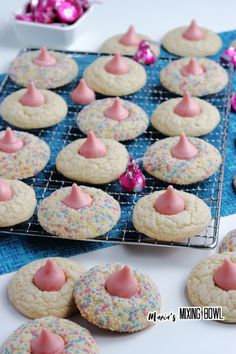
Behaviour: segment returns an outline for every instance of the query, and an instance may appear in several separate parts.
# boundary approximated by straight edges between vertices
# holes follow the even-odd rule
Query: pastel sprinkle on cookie
[[[92,204],[88,206],[79,208],[78,210],[67,206],[63,201],[71,192],[71,187],[62,188],[54,192],[48,197],[41,201],[38,212],[38,218],[42,227],[48,232],[59,237],[73,239],[84,239],[97,237],[104,234],[112,229],[119,220],[121,211],[119,203],[111,196],[99,189],[90,187],[80,186],[79,189],[86,194],[88,194],[92,199]]]
[[[10,68],[10,75],[11,79],[19,85],[25,87],[27,87],[31,80],[34,82],[37,88],[42,89],[51,89],[55,88],[60,87],[67,84],[73,80],[78,74],[78,66],[76,62],[69,56],[58,52],[52,51],[47,52],[57,61],[53,65],[47,66],[41,66],[35,63],[35,58],[39,55],[39,51],[38,50],[34,51],[29,51],[21,54],[11,63]]]
[[[84,328],[71,321],[54,317],[43,317],[43,318],[28,322],[29,323],[24,324],[14,331],[13,333],[7,340],[1,349],[1,354],[23,354],[32,353],[31,349],[32,341],[36,340],[41,334],[42,330],[46,330],[55,334],[61,337],[64,341],[65,345],[65,349],[62,353],[69,354],[83,353],[94,354],[98,354],[99,350],[95,341],[87,329]]]
[[[128,117],[122,120],[117,120],[112,118],[105,115],[107,109],[109,109],[114,103],[115,99],[111,98],[105,98],[107,99],[98,100],[81,110],[77,117],[77,124],[79,128],[83,133],[87,134],[91,130],[93,130],[96,136],[101,138],[105,138],[114,139],[120,141],[131,140],[143,133],[147,128],[149,121],[148,117],[144,110],[140,107],[133,103],[125,100],[120,100],[123,106],[128,112]]]
[[[196,63],[203,68],[203,73],[198,75],[190,75],[186,76],[182,74],[182,70],[184,66],[188,65],[192,59],[190,58],[183,58],[178,60],[174,60],[161,70],[160,75],[160,80],[163,86],[169,91],[175,93],[179,95],[183,95],[185,91],[189,91],[191,95],[196,96],[202,96],[216,93],[220,91],[227,85],[228,81],[228,75],[226,71],[217,63],[211,60],[204,58],[195,59]]]
[[[133,332],[141,330],[149,326],[151,324],[147,320],[148,311],[155,311],[160,312],[160,296],[159,291],[155,283],[147,275],[142,273],[137,270],[132,268],[132,272],[138,282],[139,290],[135,295],[131,296],[125,292],[124,296],[130,296],[128,297],[123,297],[111,295],[106,289],[105,286],[107,279],[115,272],[119,271],[124,267],[120,264],[106,264],[93,267],[80,278],[74,291],[74,298],[77,306],[82,316],[84,317],[90,322],[102,328],[120,332]]]
[[[39,172],[44,169],[49,160],[50,156],[50,148],[45,142],[34,135],[25,132],[15,131],[11,131],[7,127],[7,131],[0,131],[0,142],[10,132],[11,136],[11,139],[14,138],[20,139],[23,143],[23,147],[17,151],[13,152],[7,152],[3,151],[3,145],[1,142],[0,145],[0,176],[5,178],[14,179],[22,179],[34,176]],[[6,146],[12,146],[10,142],[6,144],[5,138],[4,140],[4,151]]]
[[[144,156],[143,163],[144,169],[153,176],[163,181],[173,184],[178,184],[185,185],[195,183],[206,179],[217,171],[221,163],[221,156],[218,150],[214,146],[199,138],[188,138],[189,142],[199,151],[195,157],[188,159],[180,159],[172,156],[171,149],[177,145],[179,141],[179,137],[172,137],[164,139],[158,141],[149,147]]]
[[[232,252],[236,251],[236,229],[233,229],[225,235],[220,245],[219,252],[219,253],[228,252]]]

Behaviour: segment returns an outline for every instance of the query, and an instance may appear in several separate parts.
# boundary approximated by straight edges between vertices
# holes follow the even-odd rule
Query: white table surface
[[[232,0],[204,0],[192,1],[186,0],[172,1],[148,0],[144,1],[136,0],[105,0],[103,5],[97,5],[88,17],[81,24],[81,34],[74,45],[66,49],[85,50],[96,50],[99,46],[108,36],[124,31],[131,23],[135,24],[138,30],[150,36],[156,40],[160,40],[163,34],[169,29],[189,22],[191,18],[196,18],[200,23],[216,31],[227,31],[235,28],[236,3]],[[233,351],[235,335],[235,326],[211,321],[180,321],[173,324],[167,322],[156,325],[142,332],[130,335],[112,334],[98,329],[76,316],[76,321],[86,326],[96,338],[102,354],[135,353],[176,353],[187,354],[212,353],[219,354]],[[196,263],[205,257],[214,254],[216,250],[211,251],[188,249],[160,248],[133,246],[116,246],[89,253],[72,257],[75,261],[79,262],[88,268],[100,263],[120,262],[134,266],[147,273],[155,280],[160,288],[162,299],[162,312],[177,312],[177,307],[189,305],[185,295],[185,285],[189,272]],[[9,0],[0,2],[0,73],[6,72],[9,64],[23,45],[16,38],[9,23],[10,13],[21,6],[25,0]],[[7,296],[7,286],[12,274],[0,276],[0,347],[15,328],[28,320],[18,313],[9,302]],[[228,231],[236,226],[236,214],[221,219],[220,238]]]

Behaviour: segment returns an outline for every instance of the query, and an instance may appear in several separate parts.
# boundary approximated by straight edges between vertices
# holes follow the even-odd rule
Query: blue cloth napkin
[[[59,239],[36,237],[14,236],[14,233],[11,237],[0,236],[0,274],[2,274],[16,270],[25,264],[40,258],[57,256],[62,257],[67,257],[95,250],[101,248],[113,245],[109,243],[90,242],[84,241],[75,241]],[[235,144],[236,130],[236,114],[232,112],[230,119],[225,171],[222,200],[221,215],[223,216],[236,213],[236,195],[232,185],[232,180],[236,172],[236,148]],[[222,51],[215,58],[219,57],[223,50],[228,47],[232,40],[236,39],[236,29],[235,31],[225,32],[220,34],[224,44]],[[161,56],[171,56],[162,49]],[[234,86],[233,91],[236,91],[236,79],[234,76]],[[0,77],[0,81],[4,79],[4,74]]]

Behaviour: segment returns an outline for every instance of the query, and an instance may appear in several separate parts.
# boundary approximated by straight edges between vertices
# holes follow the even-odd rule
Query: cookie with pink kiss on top
[[[79,279],[74,291],[74,296],[75,302],[82,316],[92,323],[101,328],[121,332],[135,332],[146,328],[151,325],[151,321],[147,321],[148,313],[152,311],[160,312],[161,303],[161,299],[158,287],[149,276],[137,270],[126,265],[116,264],[104,264],[92,268]]]
[[[91,130],[93,130],[96,136],[100,138],[108,138],[120,141],[131,140],[142,134],[147,128],[149,123],[149,119],[145,111],[137,105],[129,101],[117,98],[108,98],[100,100],[97,100],[81,110],[77,117],[77,125],[82,132],[86,134]]]
[[[41,226],[48,232],[58,237],[73,239],[81,239],[94,238],[104,234],[112,229],[117,223],[120,217],[121,211],[119,203],[111,196],[100,189],[82,186],[78,187],[75,183],[70,187],[62,188],[54,192],[49,196],[41,201],[38,211],[38,219]]]
[[[76,308],[72,294],[76,283],[85,270],[81,265],[71,260],[64,258],[49,258],[34,261],[26,265],[15,273],[10,282],[8,289],[8,294],[12,303],[21,313],[30,318],[39,318],[45,316],[67,317],[76,312]]]
[[[15,180],[3,179],[0,178],[0,227],[6,227],[15,225],[24,222],[31,218],[34,213],[35,208],[37,203],[35,193],[33,188],[20,181]]]
[[[201,136],[210,133],[218,124],[220,120],[220,113],[216,107],[204,100],[191,96],[189,92],[185,90],[183,98],[174,98],[166,101],[159,105],[154,111],[151,119],[153,127],[163,134],[169,136],[176,136],[182,133],[188,136]]]
[[[98,354],[99,350],[95,341],[88,330],[71,321],[65,319],[49,316],[34,320],[22,325],[14,331],[12,335],[6,341],[1,349],[1,354],[24,354],[28,353],[35,354],[48,354],[81,353]]]
[[[50,157],[50,148],[45,142],[34,135],[24,132],[14,131],[9,128],[5,130],[0,132],[0,177],[12,179],[23,179],[34,176],[44,168],[48,162]]]
[[[102,45],[100,49],[100,51],[104,53],[114,54],[119,51],[122,55],[129,55],[133,56],[136,52],[138,50],[138,46],[141,40],[145,40],[149,41],[150,39],[149,37],[142,34],[136,32],[135,28],[131,25],[127,30],[125,33],[113,36],[105,41]],[[156,56],[159,56],[160,50],[157,44],[151,43],[150,44],[151,51],[154,52]]]
[[[188,294],[190,302],[195,306],[201,307],[214,306],[222,308],[222,319],[218,319],[221,321],[231,323],[236,323],[236,313],[235,309],[236,297],[236,252],[225,252],[202,260],[193,268],[188,278],[187,285]]]
[[[143,158],[143,166],[146,171],[155,177],[163,181],[173,184],[187,185],[201,181],[206,179],[217,171],[220,166],[222,159],[220,153],[214,146],[199,138],[187,138],[183,133],[178,137],[172,137],[159,140],[148,148]]]
[[[27,89],[22,89],[15,92],[6,97],[1,104],[0,109],[0,113],[3,119],[14,126],[23,129],[37,129],[52,126],[59,123],[61,121],[66,117],[68,108],[66,103],[62,97],[52,91],[46,90],[40,90],[36,88],[33,82],[30,82]]]
[[[221,49],[222,45],[222,41],[220,37],[214,32],[206,28],[200,27],[195,20],[192,20],[189,26],[179,27],[168,32],[164,37],[162,43],[165,49],[169,52],[176,55],[186,57],[186,56],[201,57],[213,55],[217,53]]]
[[[119,96],[128,95],[138,91],[146,84],[147,77],[146,72],[142,65],[131,59],[126,57],[122,57],[118,52],[113,56],[102,56],[97,59],[86,68],[83,75],[84,79],[89,87],[96,92],[109,96]]]
[[[162,85],[169,91],[175,93],[179,95],[183,95],[185,91],[189,91],[192,96],[202,96],[216,93],[224,89],[228,82],[228,75],[224,68],[220,65],[214,61],[209,59],[203,58],[186,58],[188,57],[177,60],[174,60],[161,70],[160,75],[160,80]]]
[[[102,138],[97,138],[91,130],[88,134],[86,139],[78,139],[68,145],[61,150],[57,156],[56,163],[57,170],[64,176],[73,180],[93,184],[102,184],[117,180],[126,169],[128,162],[128,153],[125,147],[120,143],[115,140]]]
[[[154,239],[162,241],[172,241],[176,242],[187,239],[200,233],[210,224],[211,218],[210,208],[199,198],[192,194],[176,190],[171,185],[164,191],[158,191],[139,199],[133,210],[133,223],[136,230]]]
[[[78,74],[78,66],[76,62],[69,56],[65,54],[54,51],[49,51],[45,48],[34,51],[30,51],[24,52],[17,57],[11,64],[9,70],[11,79],[20,86],[27,87],[32,80],[35,84],[38,89],[52,89],[63,86],[67,84],[73,80]]]

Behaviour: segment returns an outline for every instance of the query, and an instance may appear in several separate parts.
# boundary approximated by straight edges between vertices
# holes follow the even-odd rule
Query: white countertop
[[[75,44],[67,49],[88,50],[96,50],[103,41],[109,36],[124,31],[132,22],[139,31],[151,36],[154,40],[159,40],[166,31],[176,26],[185,24],[195,17],[199,23],[216,31],[223,31],[230,30],[235,28],[236,3],[231,0],[220,1],[216,0],[199,0],[194,2],[187,0],[172,1],[148,0],[144,1],[136,0],[105,0],[103,5],[97,5],[86,19],[81,24],[81,34]],[[96,339],[101,349],[101,354],[136,353],[176,353],[187,354],[212,353],[219,354],[233,351],[233,345],[235,337],[235,326],[211,321],[184,321],[173,323],[162,323],[154,326],[142,332],[130,335],[112,334],[93,327],[78,317],[78,322],[89,328]],[[133,246],[117,246],[77,256],[71,257],[88,268],[100,263],[119,262],[134,266],[147,273],[156,281],[160,289],[162,297],[162,312],[176,312],[179,306],[188,306],[189,304],[185,296],[185,290],[186,280],[191,269],[200,260],[216,252],[216,250],[211,251],[188,249],[160,248]],[[24,0],[1,1],[0,16],[0,72],[6,72],[9,64],[23,45],[16,39],[9,23],[10,14],[16,7],[20,7]],[[0,307],[0,347],[12,331],[27,320],[12,307],[7,298],[7,286],[12,274],[0,276],[0,292],[1,296]],[[236,226],[235,215],[221,219],[220,237]]]

